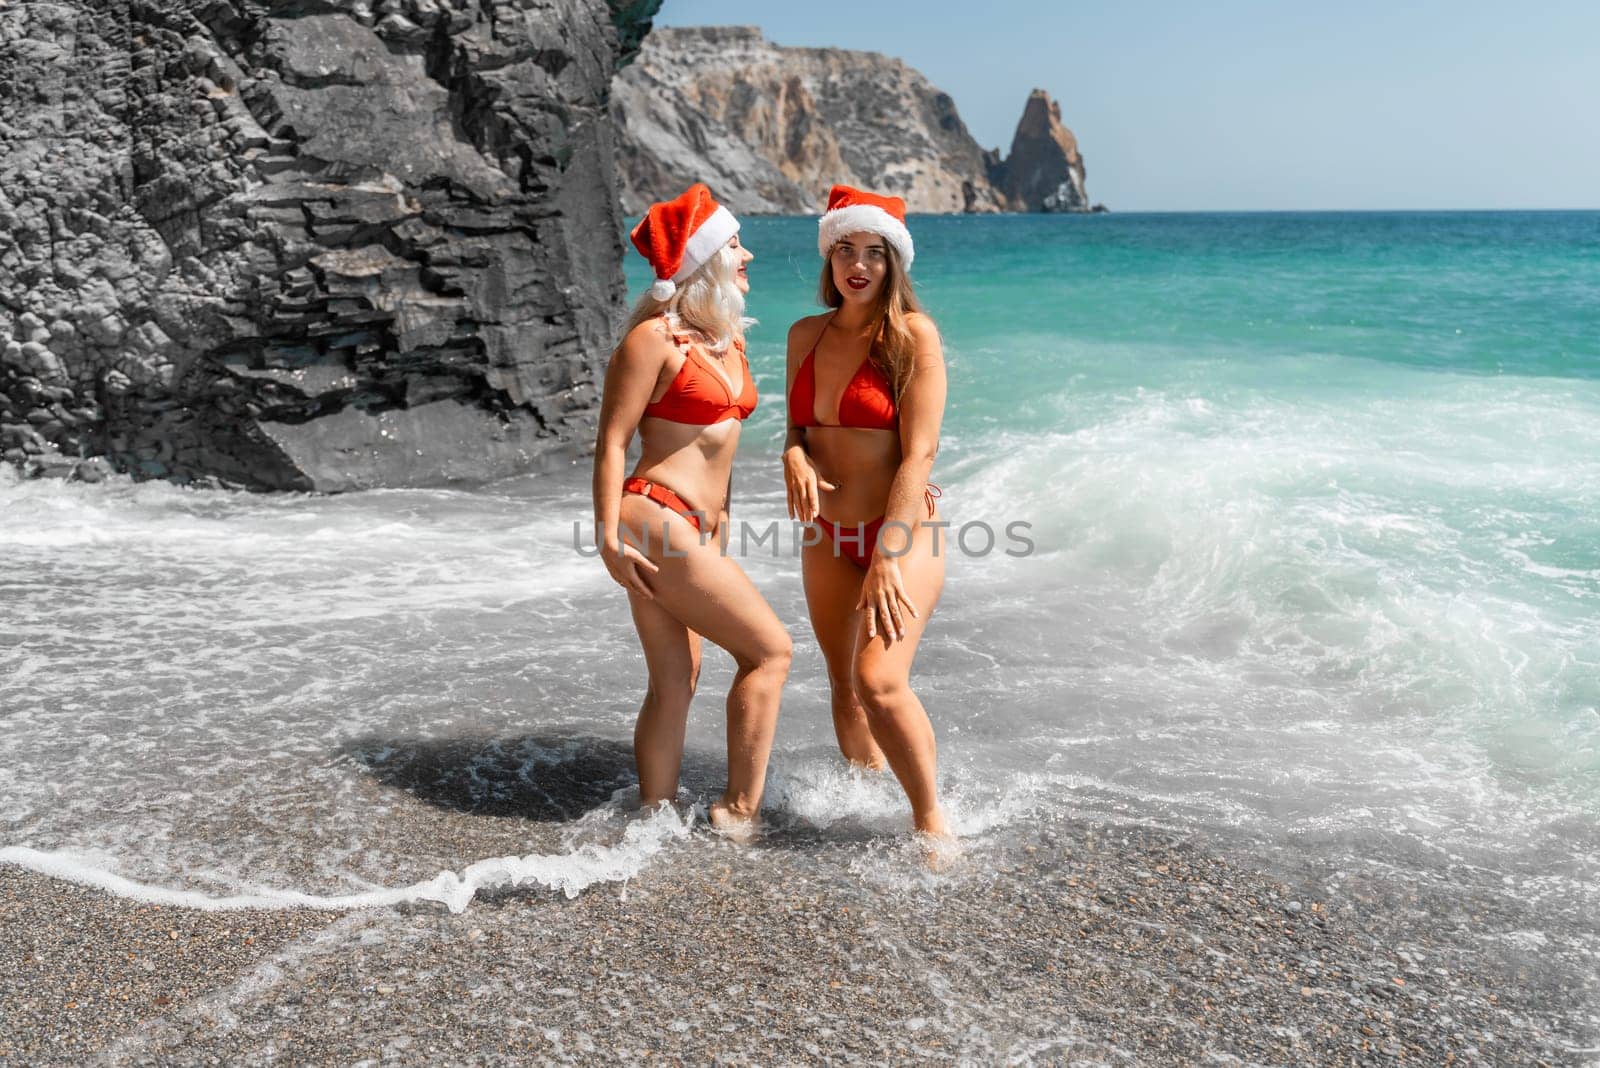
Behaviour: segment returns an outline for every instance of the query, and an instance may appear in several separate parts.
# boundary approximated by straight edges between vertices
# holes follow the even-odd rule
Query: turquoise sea
[[[1598,213],[1327,213],[915,219],[917,288],[945,337],[951,390],[937,477],[952,485],[944,505],[953,522],[1030,520],[1038,556],[1022,561],[976,560],[951,572],[952,593],[985,619],[962,622],[1005,637],[986,653],[1007,661],[989,680],[999,705],[1038,695],[1001,744],[1038,732],[1078,763],[1097,743],[1060,734],[1092,708],[1118,753],[1135,723],[1214,769],[1225,753],[1293,745],[1326,759],[1407,764],[1345,799],[1358,806],[1417,777],[1466,820],[1481,803],[1552,803],[1600,816],[1600,226]],[[771,465],[782,434],[782,335],[789,321],[812,310],[817,262],[809,219],[756,219],[744,225],[752,263],[753,354],[768,404],[757,413],[749,458]],[[1236,803],[1280,781],[1274,805],[1319,808],[1312,798],[1350,770],[1312,765],[1259,769]]]
[[[943,776],[958,826],[977,856],[1002,857],[1023,828],[1057,820],[1163,827],[1263,864],[1313,864],[1331,881],[1378,868],[1437,884],[1486,873],[1543,917],[1530,939],[1600,957],[1600,342],[1600,212],[914,218],[917,285],[946,342],[951,388],[937,478],[954,525],[1030,523],[1031,555],[957,553],[915,675],[940,737]],[[55,485],[0,476],[0,708],[8,738],[0,779],[4,858],[161,898],[179,891],[273,905],[436,898],[464,908],[477,888],[516,878],[575,892],[658,865],[702,862],[681,816],[628,817],[626,747],[644,676],[622,594],[572,546],[574,522],[588,526],[587,465],[472,490],[388,491],[329,498],[206,494],[156,484]],[[795,634],[798,653],[779,731],[767,808],[777,841],[819,850],[819,871],[881,887],[924,884],[895,844],[908,821],[893,782],[846,772],[832,750],[822,666],[809,639],[794,556],[762,550],[745,565]],[[741,448],[735,517],[757,525],[781,519],[782,340],[791,319],[812,310],[818,263],[812,219],[753,218],[742,233],[753,250],[750,351],[763,398]],[[501,852],[484,855],[452,838],[387,834],[389,817],[429,800],[422,769],[506,816],[553,775],[567,785],[539,823],[497,823]],[[725,658],[710,656],[692,721],[686,798],[703,798],[719,778]],[[630,293],[646,283],[642,262],[630,257]]]

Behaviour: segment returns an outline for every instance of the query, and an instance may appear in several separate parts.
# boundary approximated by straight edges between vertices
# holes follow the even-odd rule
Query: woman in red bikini
[[[687,718],[700,669],[702,635],[730,652],[738,667],[727,701],[728,786],[709,811],[713,825],[740,838],[754,832],[778,710],[791,656],[791,638],[759,591],[717,540],[725,523],[741,423],[757,405],[757,393],[744,352],[744,295],[749,291],[745,265],[754,257],[738,242],[738,221],[698,183],[674,200],[653,205],[630,237],[653,267],[657,280],[634,308],[607,368],[598,432],[593,487],[597,545],[609,573],[627,592],[648,669],[648,684],[634,735],[641,805],[676,799]],[[630,476],[624,476],[626,448],[637,430],[642,453]]]
[[[947,393],[940,337],[931,319],[921,311],[906,273],[915,254],[902,200],[835,185],[819,227],[819,249],[824,257],[818,299],[832,310],[796,321],[788,334],[789,432],[783,457],[790,515],[819,525],[824,536],[802,551],[804,586],[811,622],[829,671],[835,731],[844,756],[854,764],[881,769],[886,761],[908,794],[917,831],[944,838],[950,832],[937,798],[935,741],[931,723],[908,680],[915,652],[942,589],[945,563],[929,521],[938,519],[930,477]]]

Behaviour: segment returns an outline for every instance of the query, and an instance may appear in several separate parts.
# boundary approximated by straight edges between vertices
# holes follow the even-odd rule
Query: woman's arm
[[[902,458],[890,487],[884,521],[858,606],[868,610],[869,637],[881,631],[889,638],[899,638],[903,632],[900,610],[901,603],[916,617],[917,609],[905,594],[897,561],[909,548],[911,539],[919,524],[926,519],[926,492],[938,444],[946,400],[947,382],[940,338],[931,318],[915,313],[907,322],[916,343],[913,372],[909,384],[898,399]]]
[[[807,450],[805,428],[789,423],[782,456],[785,473],[788,513],[792,518],[805,523],[814,520],[820,511],[820,490],[833,491],[837,486],[819,476]],[[785,408],[787,414],[789,397],[809,339],[815,347],[818,315],[797,320],[788,332]]]
[[[635,549],[622,543],[620,535],[620,509],[627,449],[672,349],[651,321],[636,327],[613,355],[606,369],[596,442],[593,478],[594,538],[608,569],[618,582],[648,598],[651,594],[637,573],[636,567],[656,568]]]
[[[715,531],[714,535],[722,552],[726,553],[728,542],[728,526],[732,500],[733,488],[733,469],[730,464],[728,479],[723,503],[716,520]]]
[[[926,516],[925,494],[937,450],[946,399],[947,385],[941,342],[935,326],[926,315],[915,314],[909,318],[908,325],[917,343],[913,373],[910,382],[898,402],[902,458],[890,487],[885,516],[885,532],[879,543],[882,554],[886,541],[889,554],[904,554],[909,536]]]

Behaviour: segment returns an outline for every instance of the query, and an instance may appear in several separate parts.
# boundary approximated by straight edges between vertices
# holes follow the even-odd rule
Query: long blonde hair
[[[872,314],[878,325],[869,350],[869,356],[889,380],[897,400],[910,382],[914,368],[915,340],[906,321],[911,313],[926,314],[915,294],[910,278],[901,265],[893,245],[885,241],[886,274]],[[831,248],[823,263],[818,292],[818,301],[825,306],[836,309],[843,305],[844,299],[833,280]]]
[[[737,281],[740,258],[736,249],[724,246],[676,288],[672,297],[665,301],[655,298],[647,290],[634,306],[620,329],[618,347],[636,326],[657,316],[663,317],[669,330],[675,333],[693,331],[701,335],[708,351],[724,353],[756,320],[744,316],[745,296],[738,288]]]

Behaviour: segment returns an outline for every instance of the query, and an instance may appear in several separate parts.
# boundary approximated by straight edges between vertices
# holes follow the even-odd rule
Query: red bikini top
[[[831,426],[877,429],[897,429],[898,414],[891,383],[869,356],[863,360],[843,391],[838,408],[838,422],[834,424],[821,423],[815,416],[816,390],[813,347],[802,360],[789,396],[789,421],[796,427]]]
[[[681,335],[674,334],[673,339],[685,354],[686,358],[661,399],[646,406],[643,415],[691,425],[709,425],[730,419],[744,420],[757,407],[758,393],[749,368],[743,339],[735,339],[733,346],[740,353],[743,388],[736,398],[722,375],[697,353],[697,346]]]

